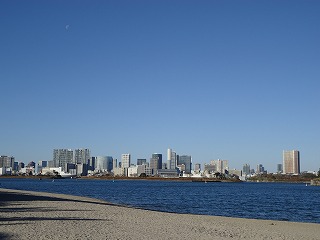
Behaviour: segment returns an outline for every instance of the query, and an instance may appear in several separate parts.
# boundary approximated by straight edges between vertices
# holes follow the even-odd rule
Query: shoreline
[[[7,189],[0,188],[0,238],[5,240],[16,239],[129,239],[183,239],[187,238],[192,239],[313,239],[319,239],[320,233],[319,223],[307,223],[249,219],[202,215],[198,215],[171,213],[153,211],[116,205],[105,201],[92,198],[68,195]]]

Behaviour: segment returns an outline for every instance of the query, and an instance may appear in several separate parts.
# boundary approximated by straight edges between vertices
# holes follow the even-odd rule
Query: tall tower
[[[284,149],[283,154],[283,173],[286,174],[300,174],[300,156],[299,151],[296,150],[286,151]]]
[[[189,174],[191,173],[192,163],[192,157],[189,155],[180,155],[179,157],[178,166],[180,165],[184,165],[185,167],[185,173]]]
[[[53,157],[54,167],[62,167],[62,170],[65,170],[67,162],[68,163],[74,163],[74,154],[73,150],[69,149],[54,149],[53,152]]]
[[[74,163],[77,164],[88,164],[90,161],[90,151],[91,150],[87,149],[81,148],[83,149],[75,149],[74,152]]]
[[[153,155],[152,153],[152,158],[150,160],[150,167],[153,173],[153,174],[157,174],[156,173],[158,169],[162,169],[162,154],[154,153]]]
[[[131,158],[130,154],[122,154],[121,157],[121,167],[124,168],[129,168],[131,164]]]
[[[170,169],[175,169],[177,165],[177,157],[176,152],[172,151],[173,150],[169,148],[167,151],[167,168]]]

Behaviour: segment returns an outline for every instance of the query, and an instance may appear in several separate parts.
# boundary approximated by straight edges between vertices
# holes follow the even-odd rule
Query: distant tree
[[[142,178],[146,178],[147,177],[146,173],[141,173],[139,177]]]

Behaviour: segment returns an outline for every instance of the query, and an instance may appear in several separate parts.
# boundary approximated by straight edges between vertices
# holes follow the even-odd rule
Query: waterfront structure
[[[74,163],[77,164],[88,164],[90,161],[90,151],[91,150],[82,148],[80,149],[75,149],[74,152]]]
[[[250,175],[250,165],[248,164],[243,164],[243,175]]]
[[[106,172],[104,171],[110,172],[113,168],[113,158],[110,156],[97,156],[96,159],[96,166],[95,170],[101,172]]]
[[[15,158],[11,156],[0,156],[0,167],[9,168],[13,168],[14,166],[14,164]]]
[[[127,176],[128,172],[127,172],[129,167],[131,166],[131,155],[127,153],[128,154],[122,154],[121,157],[121,168],[125,170],[123,170],[124,172],[124,176]]]
[[[184,165],[184,170],[186,174],[191,174],[192,158],[190,155],[180,155],[179,158],[178,162],[178,166]]]
[[[129,168],[131,164],[131,155],[129,154],[122,154],[121,157],[121,167],[124,168]]]
[[[70,149],[54,149],[53,152],[53,157],[54,167],[61,167],[64,172],[65,168],[65,167],[67,163],[74,163],[74,151]]]
[[[258,164],[256,168],[256,174],[261,174],[265,172],[265,170],[262,164]]]
[[[300,155],[299,151],[295,150],[288,151],[284,150],[283,153],[283,173],[286,174],[300,174]]]
[[[157,174],[157,170],[160,169],[162,169],[162,154],[154,153],[153,155],[152,153],[152,158],[150,160],[150,168],[152,169],[152,173],[153,175]]]
[[[194,171],[196,172],[200,172],[201,170],[201,164],[200,163],[196,163],[194,167]]]
[[[209,164],[205,164],[204,167],[204,172],[208,173],[209,174],[213,173],[217,171],[216,165]]]
[[[217,159],[219,160],[213,160],[209,163],[212,165],[215,165],[216,167],[216,172],[223,173],[221,174],[227,173],[225,172],[229,170],[229,167],[228,160],[223,160]]]
[[[146,164],[146,159],[137,159],[137,165],[141,165]]]
[[[281,164],[277,164],[277,173],[282,173],[283,171],[283,165]]]
[[[168,148],[170,149],[167,149],[167,168],[170,169],[176,169],[177,165],[177,156],[176,151],[175,153],[172,149]]]
[[[114,157],[113,162],[112,166],[113,164],[113,169],[117,168],[118,167],[117,164],[117,159],[115,158]]]

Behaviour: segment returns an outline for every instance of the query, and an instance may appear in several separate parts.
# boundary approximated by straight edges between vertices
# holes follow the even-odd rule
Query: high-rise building
[[[130,154],[122,154],[121,157],[121,167],[124,168],[129,168],[131,164],[131,158]]]
[[[262,164],[258,164],[256,169],[256,173],[259,174],[261,174],[265,172],[265,170]]]
[[[180,155],[179,157],[178,166],[184,165],[185,167],[185,172],[186,174],[190,174],[191,173],[192,159],[190,155]]]
[[[89,149],[85,149],[81,148],[83,149],[75,149],[74,152],[74,163],[77,164],[88,164],[90,161],[90,151]]]
[[[194,167],[194,171],[199,172],[201,171],[201,164],[200,163],[196,163]]]
[[[173,150],[169,148],[167,151],[167,168],[170,169],[176,169],[177,165],[177,156],[176,152],[172,151]]]
[[[0,156],[0,167],[11,168],[9,167],[13,168],[14,166],[14,164],[15,158],[11,156]]]
[[[64,172],[65,168],[65,167],[67,163],[74,163],[74,154],[73,150],[69,149],[54,149],[53,152],[53,157],[54,167],[61,167]]]
[[[283,165],[281,164],[277,164],[277,173],[282,173],[283,171]]]
[[[146,164],[146,159],[137,159],[137,165],[141,165]]]
[[[152,170],[152,174],[156,174],[157,173],[157,169],[162,169],[162,154],[154,153],[153,155],[152,153],[152,158],[150,160],[150,167]]]
[[[113,168],[113,158],[110,156],[97,156],[96,159],[96,166],[95,170],[101,171],[102,172],[106,171],[110,173]]]
[[[283,173],[286,174],[300,174],[300,156],[299,151],[295,150],[290,150],[292,151],[283,151]]]
[[[249,175],[250,173],[250,165],[248,164],[243,164],[243,174],[245,175]]]
[[[225,174],[224,173],[229,170],[228,164],[228,160],[223,160],[217,159],[219,160],[213,160],[209,163],[212,165],[215,165],[216,167],[216,171],[220,173],[221,173]]]

